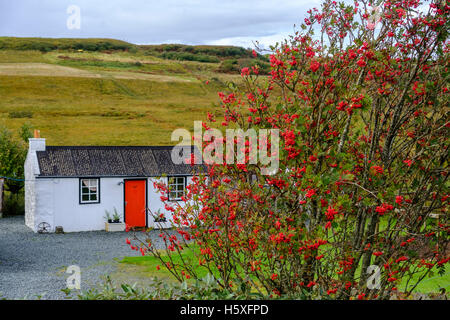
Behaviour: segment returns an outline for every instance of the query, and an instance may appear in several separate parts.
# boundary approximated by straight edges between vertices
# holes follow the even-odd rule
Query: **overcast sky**
[[[307,10],[318,5],[319,0],[154,0],[0,0],[0,36],[39,37],[80,37],[115,38],[138,44],[172,43],[237,45],[252,48],[252,41],[257,40],[262,44],[267,46],[281,40],[294,31],[294,24],[299,25],[304,18]],[[75,12],[66,12],[72,4],[80,8],[80,28],[68,29],[67,22]]]

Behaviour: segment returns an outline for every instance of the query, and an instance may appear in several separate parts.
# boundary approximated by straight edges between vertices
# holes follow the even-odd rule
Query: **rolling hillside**
[[[265,57],[259,56],[254,58],[249,50],[235,47],[166,45],[152,46],[138,46],[117,40],[103,39],[66,39],[10,38],[0,37],[0,124],[14,130],[26,122],[40,130],[50,145],[154,145],[171,144],[170,135],[173,130],[181,127],[192,130],[194,120],[205,120],[207,111],[219,110],[217,92],[225,89],[229,81],[240,82],[238,71],[241,63],[265,63]],[[221,70],[224,61],[235,60],[236,70]]]

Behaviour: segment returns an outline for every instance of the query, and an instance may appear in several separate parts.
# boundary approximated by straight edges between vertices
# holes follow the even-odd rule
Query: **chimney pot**
[[[34,132],[34,138],[40,138],[40,130],[35,129]]]
[[[44,138],[40,138],[40,135],[39,130],[35,130],[34,133],[34,138],[29,138],[29,151],[45,151],[46,149],[46,139]]]

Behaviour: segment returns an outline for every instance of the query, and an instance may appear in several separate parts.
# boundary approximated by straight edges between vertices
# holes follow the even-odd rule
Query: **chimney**
[[[38,130],[34,130],[34,138],[29,138],[29,151],[45,151],[46,149],[46,139],[44,138],[40,138],[40,131]]]

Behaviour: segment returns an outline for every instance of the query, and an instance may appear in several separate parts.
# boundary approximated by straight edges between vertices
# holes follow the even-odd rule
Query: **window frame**
[[[188,176],[168,176],[168,200],[171,201],[181,201],[182,195],[183,197],[186,193],[187,177]],[[170,190],[170,187],[174,185],[177,186],[177,187],[181,185],[183,186],[182,194],[181,197],[173,198],[171,197],[171,193],[173,192],[175,192]],[[173,179],[171,178],[177,179],[182,178],[183,180],[183,184],[176,182],[178,183],[170,183],[170,179]],[[178,196],[178,193],[181,191],[177,190],[175,191]]]
[[[98,177],[81,177],[83,178],[79,178],[79,204],[96,204],[100,203],[100,178]],[[97,190],[96,192],[97,196],[97,200],[88,200],[90,201],[83,200],[83,195],[85,195],[82,190],[83,186],[83,180],[96,180],[97,182]],[[89,192],[88,194],[90,195],[94,193]]]

